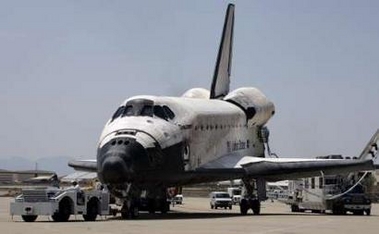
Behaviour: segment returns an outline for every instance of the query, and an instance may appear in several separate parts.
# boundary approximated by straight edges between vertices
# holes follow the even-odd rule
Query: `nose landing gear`
[[[121,209],[121,217],[124,219],[130,219],[128,218],[134,219],[138,217],[139,215],[139,202],[137,199],[134,199],[130,200],[124,201],[123,205]]]

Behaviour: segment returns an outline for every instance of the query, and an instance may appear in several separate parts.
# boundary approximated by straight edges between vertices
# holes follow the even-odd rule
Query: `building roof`
[[[97,177],[97,173],[91,172],[75,172],[73,173],[68,175],[61,178],[61,181],[64,182],[69,182],[74,180],[78,181],[85,180],[89,180],[96,179]]]
[[[8,170],[0,169],[0,173],[15,174],[35,174],[44,175],[48,175],[57,174],[53,171],[41,170]]]

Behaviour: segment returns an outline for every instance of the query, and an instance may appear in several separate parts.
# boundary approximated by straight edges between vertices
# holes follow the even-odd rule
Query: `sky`
[[[192,87],[210,88],[226,8],[229,1],[115,1],[100,1],[96,0],[80,1],[37,1],[1,1],[0,13],[0,158],[23,157],[34,159],[45,157],[67,156],[75,158],[95,158],[97,142],[104,124],[122,101],[129,97],[140,94],[179,96]],[[259,88],[276,105],[276,114],[267,125],[270,130],[270,146],[280,157],[311,157],[330,154],[358,155],[366,143],[379,126],[379,1],[295,0],[272,1],[268,0],[245,1],[233,1],[236,5],[235,14],[234,43],[231,89],[246,86]]]

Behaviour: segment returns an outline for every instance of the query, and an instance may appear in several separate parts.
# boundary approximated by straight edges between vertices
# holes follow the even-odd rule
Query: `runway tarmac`
[[[78,233],[82,234],[113,233],[129,234],[130,233],[147,234],[160,233],[164,234],[199,233],[215,234],[258,233],[263,234],[268,233],[272,234],[281,233],[316,233],[320,234],[335,233],[356,233],[367,234],[379,232],[379,204],[374,204],[372,210],[372,216],[356,216],[352,215],[340,216],[336,216],[329,214],[295,213],[291,213],[289,207],[279,202],[262,202],[262,215],[257,216],[252,214],[245,216],[239,215],[239,206],[233,206],[233,210],[211,210],[209,206],[209,200],[205,198],[184,198],[184,204],[173,207],[171,212],[165,215],[157,214],[151,215],[143,212],[137,220],[122,220],[120,216],[112,217],[113,216],[98,218],[97,222],[84,222],[81,216],[71,216],[70,221],[65,223],[56,223],[51,221],[46,217],[41,216],[33,223],[26,223],[22,221],[21,217],[15,216],[13,221],[9,214],[9,204],[12,198],[0,198],[0,233],[40,234],[42,233],[57,234]]]

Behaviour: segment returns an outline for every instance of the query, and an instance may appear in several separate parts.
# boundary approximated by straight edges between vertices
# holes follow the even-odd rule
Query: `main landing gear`
[[[245,190],[244,195],[240,202],[240,212],[242,215],[246,215],[249,209],[251,209],[254,215],[259,215],[261,206],[260,205],[260,201],[258,197],[254,193],[254,187],[255,181],[251,180],[243,179],[244,187]]]
[[[140,209],[141,211],[148,211],[151,215],[158,211],[162,214],[166,214],[170,209],[170,203],[167,199],[167,188],[162,188],[160,189],[155,189],[150,191],[146,191],[131,193],[132,197],[126,197],[122,204],[121,213],[121,217],[124,219],[133,219],[138,218]]]
[[[147,207],[148,213],[153,214],[157,211],[158,211],[163,214],[166,214],[170,209],[170,202],[168,202],[167,197],[168,197],[167,188],[163,187],[164,188],[157,188],[146,191]]]
[[[170,207],[170,203],[167,202],[167,199],[163,198],[159,198],[153,199],[155,198],[151,198],[147,200],[149,201],[148,202],[147,207],[148,211],[150,214],[154,214],[156,211],[160,211],[160,213],[165,214],[169,211]]]
[[[134,219],[138,217],[139,215],[139,202],[137,199],[134,199],[130,200],[124,201],[123,205],[121,209],[121,217],[124,219],[130,219],[128,218]]]

